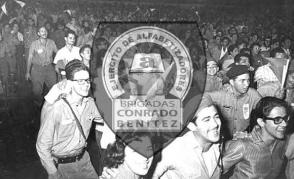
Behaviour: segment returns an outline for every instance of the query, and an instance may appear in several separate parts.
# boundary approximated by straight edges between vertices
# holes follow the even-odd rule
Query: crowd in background
[[[272,96],[286,100],[291,106],[293,98],[294,79],[293,81],[294,65],[291,60],[293,55],[293,23],[281,13],[281,9],[277,9],[273,7],[249,11],[239,8],[208,8],[167,5],[134,4],[122,3],[100,3],[96,5],[90,4],[71,4],[67,2],[55,8],[43,6],[39,4],[28,4],[23,8],[17,11],[14,18],[2,16],[0,27],[1,31],[0,38],[0,67],[2,87],[7,93],[12,91],[8,89],[9,81],[13,81],[17,84],[25,80],[27,71],[27,61],[32,43],[39,38],[40,27],[45,27],[48,33],[48,39],[53,40],[58,50],[67,45],[68,33],[75,33],[75,46],[82,49],[88,46],[92,47],[91,61],[89,65],[91,77],[97,77],[101,69],[102,61],[108,47],[119,35],[138,24],[116,24],[112,22],[129,22],[133,21],[150,23],[150,21],[158,21],[155,24],[172,32],[184,43],[190,54],[193,66],[194,73],[192,85],[193,90],[201,92],[214,92],[228,89],[230,82],[235,76],[228,72],[236,65],[244,65],[250,68],[250,87],[257,89],[261,97]],[[281,85],[281,75],[279,63],[283,63],[283,59],[290,59],[288,73],[285,86]],[[172,23],[159,23],[168,21]],[[56,75],[60,76],[57,69]],[[53,86],[47,86],[48,90]]]

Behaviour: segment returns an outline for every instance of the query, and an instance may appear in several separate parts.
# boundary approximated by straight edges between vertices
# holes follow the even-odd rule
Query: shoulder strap
[[[68,101],[64,98],[62,98],[67,105],[68,105],[71,110],[73,114],[78,128],[80,132],[85,140],[86,142],[87,139],[83,131],[83,129],[80,122],[77,117],[71,106]]]

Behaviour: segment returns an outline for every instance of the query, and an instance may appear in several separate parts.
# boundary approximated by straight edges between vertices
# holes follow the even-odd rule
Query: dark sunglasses
[[[267,117],[263,118],[266,120],[273,120],[274,122],[274,124],[281,124],[284,120],[287,124],[288,120],[289,122],[290,116],[286,115],[288,116],[281,117],[277,117],[273,118]]]

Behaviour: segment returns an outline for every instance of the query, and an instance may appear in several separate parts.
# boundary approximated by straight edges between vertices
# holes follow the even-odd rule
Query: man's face
[[[253,54],[258,54],[260,50],[260,47],[258,45],[254,45],[256,46],[253,46],[252,50]]]
[[[84,97],[88,96],[88,94],[90,87],[90,80],[89,73],[87,71],[81,70],[83,71],[79,71],[74,74],[73,83],[73,92],[74,92],[79,95],[79,96]]]
[[[265,120],[264,123],[263,130],[270,136],[275,139],[282,139],[284,138],[287,124],[285,121],[283,121],[279,124],[275,124],[273,120]],[[269,115],[267,117],[271,118],[282,117],[288,116],[284,107],[274,107],[271,111]]]
[[[195,134],[200,137],[206,141],[210,143],[214,143],[219,141],[220,137],[221,121],[218,113],[215,107],[214,106],[210,106],[210,107],[203,108],[197,115],[196,117],[197,117],[195,124],[196,127]]]
[[[4,31],[7,33],[9,33],[11,30],[9,25],[7,23],[4,27]]]
[[[107,45],[106,42],[102,41],[98,43],[97,46],[99,50],[103,49],[107,49]]]
[[[75,35],[74,34],[70,34],[70,32],[66,38],[65,36],[65,41],[67,45],[74,45],[75,41]]]
[[[62,24],[58,24],[58,27],[56,27],[60,30],[63,30],[64,29],[64,25]]]
[[[218,36],[216,38],[216,43],[219,44],[220,44],[221,40],[221,38],[222,37]]]
[[[11,29],[15,32],[18,32],[19,31],[19,27],[18,24],[14,24],[13,27],[13,29]]]
[[[82,58],[86,60],[90,60],[91,56],[91,49],[89,48],[85,48],[81,54]]]
[[[286,57],[286,54],[284,53],[278,53],[278,51],[275,55],[275,58],[278,58],[282,59]]]
[[[234,57],[239,53],[239,50],[240,49],[236,48],[232,51],[231,55]]]
[[[218,73],[219,68],[216,62],[214,61],[211,61],[207,62],[207,75],[213,76],[216,75],[217,71]]]
[[[235,91],[240,94],[244,94],[247,93],[249,86],[250,82],[250,78],[248,73],[244,74],[243,74],[236,77],[236,79],[232,79],[230,80],[230,84],[234,87]]]
[[[264,43],[266,47],[269,47],[270,45],[270,39],[265,39],[265,42]]]
[[[289,49],[291,45],[291,43],[290,39],[286,39],[284,43],[284,47],[287,49]]]
[[[273,49],[278,48],[280,46],[279,42],[276,42],[272,44],[271,47]]]
[[[41,38],[46,39],[48,34],[48,32],[45,27],[41,27],[39,30],[38,34]]]
[[[34,25],[34,21],[32,19],[28,19],[28,24],[29,26],[33,26]]]
[[[245,65],[249,67],[250,65],[249,59],[247,57],[243,56],[240,57],[240,62],[237,64],[241,65]]]
[[[222,42],[222,44],[224,47],[228,46],[229,42],[228,39],[224,39]]]

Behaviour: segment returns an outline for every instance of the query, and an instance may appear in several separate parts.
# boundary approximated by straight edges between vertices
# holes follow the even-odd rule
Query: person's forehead
[[[91,48],[87,47],[83,50],[83,53],[86,52],[88,53],[91,52]]]
[[[236,77],[236,80],[245,80],[249,79],[249,73],[245,73],[245,74],[240,75]]]
[[[207,66],[217,66],[217,63],[214,61],[208,61],[207,64]]]
[[[68,36],[68,38],[74,38],[75,36],[75,34],[69,33]]]
[[[270,112],[268,116],[269,117],[273,117],[271,118],[278,117],[283,117],[287,115],[286,113],[286,109],[285,108],[281,106],[276,106],[278,107],[274,107]]]
[[[218,114],[218,113],[215,107],[212,105],[213,106],[206,107],[202,109],[202,110],[198,112],[197,117],[198,119],[202,119],[210,116],[214,116],[214,115]]]
[[[75,72],[74,77],[74,79],[88,79],[89,78],[89,74],[87,71],[83,70],[80,70],[82,71]]]
[[[245,56],[241,56],[240,59],[243,60],[249,60],[249,58]]]
[[[41,27],[39,30],[40,32],[43,31],[41,32],[47,31],[45,27]]]

